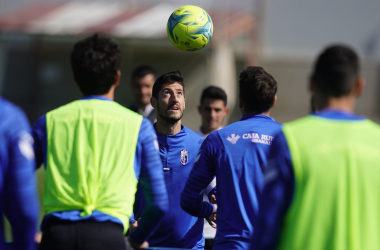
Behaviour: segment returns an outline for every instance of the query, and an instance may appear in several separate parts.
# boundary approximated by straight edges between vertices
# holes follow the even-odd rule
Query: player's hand
[[[131,246],[135,249],[142,249],[147,248],[149,247],[149,243],[146,241],[144,242],[140,245],[134,241],[129,237],[128,236],[128,240]]]
[[[42,234],[38,232],[36,233],[35,234],[34,241],[37,243],[41,243],[42,238]]]
[[[135,221],[135,222],[130,224],[129,230],[129,234],[131,234],[138,226],[138,224],[141,218]]]
[[[217,228],[216,219],[217,207],[215,195],[211,195],[211,201],[210,201],[214,206],[214,211],[212,215],[211,216],[211,217],[205,219],[208,221],[209,225],[215,229]]]

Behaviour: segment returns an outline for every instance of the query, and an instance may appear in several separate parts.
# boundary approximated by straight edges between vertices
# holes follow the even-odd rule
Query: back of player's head
[[[227,106],[227,96],[224,90],[218,87],[213,86],[209,86],[203,90],[200,100],[200,102],[201,106],[206,98],[216,100],[221,100],[224,102],[224,106]]]
[[[75,80],[81,91],[84,95],[99,95],[106,94],[117,79],[117,71],[119,68],[121,57],[121,53],[117,44],[105,35],[99,34],[98,33],[81,40],[76,43],[71,53],[71,64]]]
[[[259,114],[267,111],[271,108],[274,101],[277,90],[277,83],[274,78],[261,67],[249,66],[244,70],[240,73],[239,80],[239,95],[241,99],[244,106],[244,110],[251,113]]]
[[[312,76],[312,81],[315,87],[322,93],[327,96],[338,97],[348,95],[352,90],[359,75],[359,59],[354,50],[346,46],[340,45],[334,45],[327,48],[321,53],[317,59]]]
[[[182,76],[180,71],[178,70],[174,70],[176,71],[171,71],[158,77],[153,86],[152,95],[154,98],[158,99],[158,95],[161,90],[164,86],[168,84],[179,83],[183,88],[184,93],[185,91],[184,79]]]
[[[141,65],[139,66],[133,70],[131,77],[132,78],[132,82],[136,81],[142,78],[147,75],[152,74],[154,76],[156,76],[156,72],[153,67],[146,65]]]

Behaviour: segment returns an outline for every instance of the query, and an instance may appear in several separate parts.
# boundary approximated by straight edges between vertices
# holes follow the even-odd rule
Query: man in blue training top
[[[34,165],[33,140],[30,134],[30,126],[22,110],[6,100],[0,97],[0,180],[0,212],[5,214],[12,226],[13,244],[13,250],[31,250],[35,249],[34,237],[36,232],[36,228],[38,215],[38,202],[34,172]],[[0,249],[4,249],[3,215],[0,215]]]
[[[154,84],[151,102],[157,113],[157,122],[155,125],[159,146],[159,152],[163,166],[163,170],[169,201],[169,210],[159,227],[149,239],[150,246],[159,247],[170,247],[192,249],[204,249],[204,242],[203,231],[204,219],[191,216],[181,209],[179,201],[180,194],[185,184],[194,162],[198,151],[203,140],[203,138],[191,130],[181,124],[181,120],[185,107],[185,97],[184,80],[181,75],[180,71],[172,71],[159,77]],[[135,210],[135,214],[136,218],[140,218],[141,206]],[[198,196],[198,200],[202,201],[202,196]],[[144,214],[141,218],[144,219]]]
[[[313,93],[314,104],[319,111],[285,125],[273,142],[265,175],[265,186],[262,197],[259,201],[260,210],[253,237],[251,249],[353,249],[379,249],[380,218],[379,213],[380,208],[379,197],[380,158],[378,153],[380,149],[380,126],[363,117],[353,113],[357,99],[364,87],[364,80],[360,75],[359,57],[352,48],[342,45],[334,45],[326,48],[319,56],[315,64],[310,83],[310,89]]]
[[[82,99],[75,101],[50,112],[40,118],[33,126],[33,135],[35,142],[36,163],[38,167],[43,163],[46,169],[45,176],[44,209],[47,213],[41,225],[43,233],[40,249],[81,249],[130,249],[126,245],[124,234],[129,226],[128,220],[132,210],[137,181],[141,182],[148,205],[144,211],[140,225],[129,238],[131,245],[136,248],[147,246],[146,240],[159,223],[167,208],[167,196],[162,171],[162,166],[156,147],[157,141],[152,124],[146,119],[114,102],[114,92],[120,81],[120,73],[119,66],[121,55],[118,45],[109,38],[100,34],[95,34],[76,43],[71,54],[71,63],[75,80],[83,95]]]
[[[236,249],[248,249],[253,231],[252,225],[256,218],[258,211],[257,197],[262,191],[264,183],[263,176],[263,168],[267,161],[267,156],[275,134],[279,131],[281,125],[269,117],[270,109],[275,105],[276,99],[277,84],[273,77],[260,67],[248,67],[240,73],[239,86],[239,106],[243,115],[240,121],[209,134],[202,145],[193,168],[180,198],[181,206],[185,211],[194,216],[206,218],[217,212],[217,231],[214,241],[214,250],[223,249],[231,250]],[[217,205],[200,201],[201,190],[206,187],[215,174],[216,175]]]

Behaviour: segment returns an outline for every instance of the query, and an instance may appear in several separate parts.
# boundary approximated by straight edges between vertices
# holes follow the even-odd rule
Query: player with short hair
[[[5,214],[9,221],[12,227],[13,245],[13,250],[33,250],[37,246],[34,242],[34,238],[36,230],[39,207],[38,202],[36,185],[34,175],[34,166],[33,139],[30,133],[30,125],[24,113],[21,109],[10,102],[0,97],[0,180],[0,212]],[[0,217],[0,249],[5,249],[4,243],[3,220],[3,214]]]
[[[380,185],[379,181],[380,175],[380,129],[379,125],[363,117],[353,113],[357,97],[361,94],[365,82],[359,72],[359,58],[352,48],[340,45],[328,46],[321,54],[316,61],[310,84],[319,112],[286,124],[282,130],[275,138],[270,154],[267,171],[265,175],[266,184],[260,204],[260,210],[251,249],[283,249],[336,250],[379,249],[380,218],[379,213],[380,209],[379,196]]]
[[[142,182],[147,203],[140,226],[133,233],[130,238],[131,244],[137,248],[147,245],[146,240],[159,223],[167,208],[167,196],[162,171],[162,166],[155,146],[156,140],[153,127],[148,120],[114,102],[114,92],[120,81],[120,72],[119,67],[121,55],[118,45],[109,38],[100,34],[95,34],[76,43],[71,54],[71,64],[75,80],[83,95],[82,99],[75,101],[49,112],[38,120],[33,127],[33,136],[35,140],[35,150],[38,167],[43,163],[45,167],[44,209],[46,214],[41,225],[43,233],[40,249],[92,249],[126,249],[124,233],[128,230],[128,221],[132,211],[137,181]]]
[[[156,71],[151,66],[145,65],[141,65],[134,69],[131,76],[131,80],[130,84],[132,93],[134,98],[134,102],[129,106],[129,109],[142,115],[152,122],[153,125],[156,121],[156,113],[150,103],[150,100],[152,96],[152,90],[156,77]]]
[[[250,66],[241,72],[239,82],[239,106],[243,115],[240,121],[209,134],[202,145],[193,168],[181,196],[181,206],[185,211],[194,216],[206,218],[217,212],[217,230],[214,242],[214,249],[248,249],[253,231],[252,224],[256,218],[258,210],[257,197],[261,193],[264,182],[262,172],[267,160],[267,156],[274,136],[282,126],[269,116],[271,108],[275,105],[276,99],[277,83],[271,75],[262,68]],[[199,200],[200,193],[211,181],[216,174],[217,186],[217,205]]]
[[[221,88],[213,86],[209,86],[203,90],[200,100],[200,104],[198,107],[199,114],[201,115],[202,121],[201,127],[195,132],[204,138],[210,133],[218,129],[222,128],[223,123],[228,114],[229,110],[227,106],[227,96],[225,92]]]
[[[163,218],[159,227],[149,239],[149,244],[154,247],[170,247],[192,249],[204,249],[204,243],[203,230],[204,222],[202,218],[198,218],[190,215],[181,209],[179,201],[180,195],[194,162],[203,139],[193,131],[182,125],[181,121],[185,108],[185,89],[184,80],[180,71],[171,71],[159,77],[154,84],[151,102],[157,113],[157,122],[155,126],[159,147],[159,151],[163,167],[162,171],[164,175],[167,191],[169,198],[169,211]],[[141,207],[135,209],[135,217],[144,219],[144,215],[141,216]]]
[[[222,128],[224,120],[228,116],[229,109],[227,106],[227,96],[224,90],[218,87],[210,86],[205,88],[202,92],[200,100],[200,104],[198,107],[199,115],[200,113],[202,119],[201,123],[201,127],[195,132],[199,135],[205,138],[212,132]],[[215,236],[215,231],[216,227],[214,222],[210,219],[207,219],[208,224],[212,227],[209,227],[206,223],[204,229],[204,234],[206,239],[205,244],[211,248],[212,248],[213,244],[213,239]],[[216,183],[215,177],[205,190],[204,200],[209,200],[215,203]],[[213,227],[214,229],[210,228]]]

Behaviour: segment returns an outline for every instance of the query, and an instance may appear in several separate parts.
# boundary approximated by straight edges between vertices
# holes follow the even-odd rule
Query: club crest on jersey
[[[188,151],[185,149],[181,151],[181,154],[180,161],[182,165],[186,165],[188,162]]]

